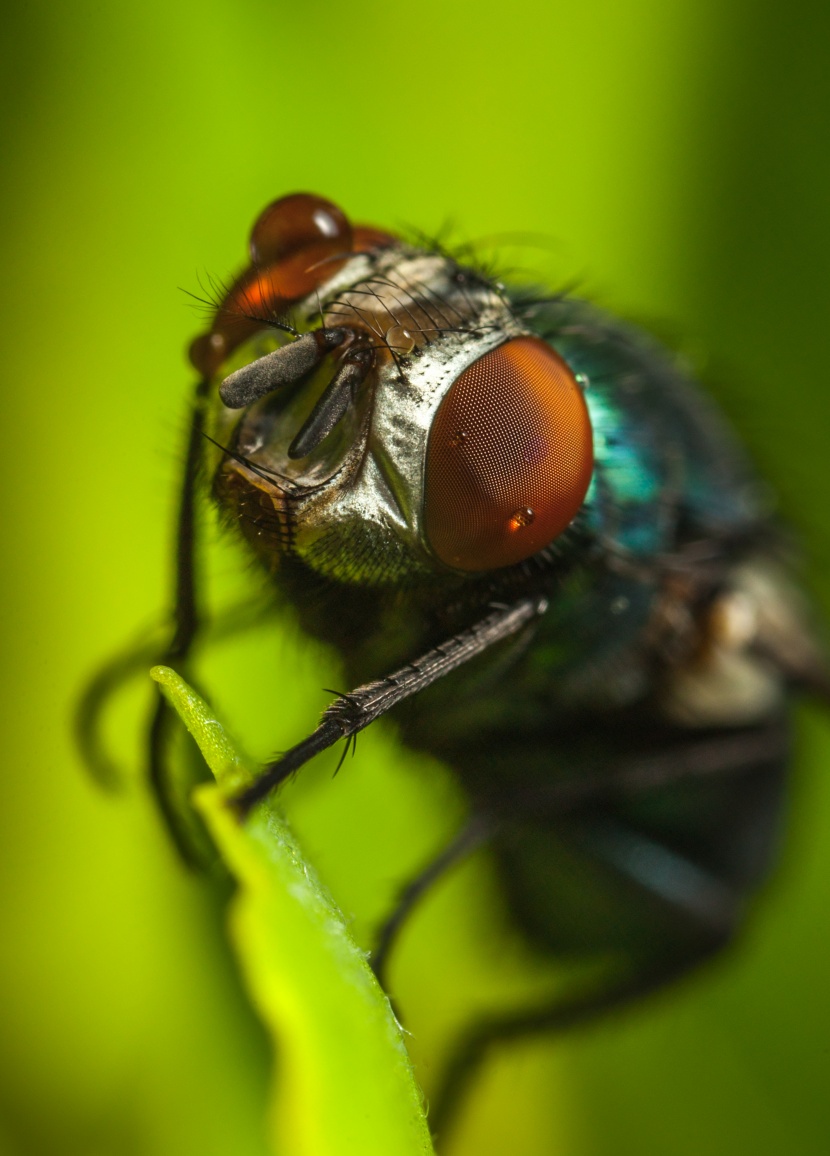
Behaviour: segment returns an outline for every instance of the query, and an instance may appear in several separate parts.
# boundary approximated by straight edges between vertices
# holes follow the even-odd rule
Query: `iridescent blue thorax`
[[[762,514],[758,493],[744,455],[718,414],[668,353],[645,334],[607,318],[587,304],[567,301],[546,309],[530,323],[559,350],[583,382],[594,434],[595,471],[583,512],[588,528],[608,544],[641,558],[672,551],[683,541],[699,536],[725,537],[757,523]]]

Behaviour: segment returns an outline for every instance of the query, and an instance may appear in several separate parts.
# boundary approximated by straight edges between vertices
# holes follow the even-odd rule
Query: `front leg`
[[[547,599],[529,596],[509,606],[497,609],[470,628],[457,634],[404,667],[384,678],[364,685],[340,697],[327,708],[319,725],[312,735],[286,752],[277,760],[268,766],[254,784],[236,798],[235,806],[243,817],[260,801],[313,757],[341,739],[348,739],[400,702],[430,685],[497,643],[514,635],[547,609]]]

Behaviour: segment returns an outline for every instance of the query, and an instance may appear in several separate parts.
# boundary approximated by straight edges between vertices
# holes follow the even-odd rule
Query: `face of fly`
[[[242,414],[222,406],[215,415],[212,437],[232,451],[220,462],[214,487],[221,504],[239,521],[245,535],[266,552],[291,550],[314,568],[339,579],[357,582],[395,580],[414,570],[434,570],[437,561],[424,532],[424,500],[427,448],[436,413],[456,380],[484,354],[525,333],[496,287],[441,255],[398,246],[355,257],[316,293],[292,310],[292,323],[300,335],[317,329],[347,329],[350,337],[321,360],[311,373],[258,399]],[[354,390],[336,426],[306,454],[296,457],[288,453],[299,431],[319,403],[349,348],[364,346],[373,350],[373,366]],[[266,328],[241,347],[227,369],[240,368],[298,339]]]
[[[281,246],[276,266],[248,269],[227,295],[210,332],[196,343],[194,361],[219,387],[210,437],[225,451],[216,463],[214,491],[220,503],[267,562],[276,567],[288,553],[318,573],[348,583],[376,585],[454,573],[458,576],[512,566],[545,549],[571,522],[585,499],[593,471],[592,429],[581,389],[569,367],[550,345],[528,332],[499,285],[440,251],[412,247],[386,235],[358,251],[337,250],[317,261],[320,230],[312,219],[322,203],[330,220],[335,207],[307,195],[295,195],[271,206],[253,229],[252,254],[266,224],[266,241]],[[301,202],[301,225],[315,232],[317,248],[286,249],[286,223],[296,230],[296,202]],[[224,362],[211,364],[214,347],[225,349]],[[279,284],[268,282],[274,268]]]

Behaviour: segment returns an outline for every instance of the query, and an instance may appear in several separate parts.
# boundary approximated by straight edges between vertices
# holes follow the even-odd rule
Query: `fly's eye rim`
[[[589,412],[576,377],[562,357],[542,339],[530,335],[513,338],[482,356],[459,375],[438,407],[428,438],[424,478],[424,540],[435,558],[453,570],[473,572],[498,569],[517,564],[544,549],[568,527],[581,507],[593,474],[593,442]]]

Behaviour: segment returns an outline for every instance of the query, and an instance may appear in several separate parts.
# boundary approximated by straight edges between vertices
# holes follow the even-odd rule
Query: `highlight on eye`
[[[593,445],[590,419],[581,389],[568,365],[548,344],[535,336],[516,337],[481,357],[458,376],[438,410],[430,433],[426,463],[424,515],[426,539],[437,559],[458,570],[475,571],[505,567],[522,561],[548,545],[570,524],[584,500],[593,473]]]

